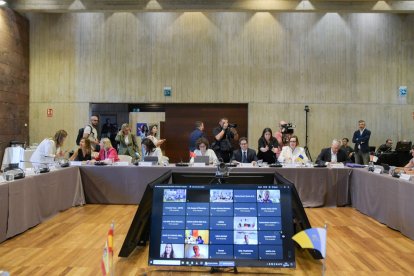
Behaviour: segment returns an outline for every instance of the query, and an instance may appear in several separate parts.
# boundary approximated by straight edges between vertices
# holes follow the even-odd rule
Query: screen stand
[[[213,177],[209,183],[210,184],[225,184],[226,182],[226,177],[220,176],[217,176]]]
[[[224,269],[220,267],[211,267],[210,272],[210,274],[219,273],[227,272],[225,273],[227,273],[232,271],[234,274],[238,274],[238,272],[237,267],[231,267],[229,271],[224,271]]]

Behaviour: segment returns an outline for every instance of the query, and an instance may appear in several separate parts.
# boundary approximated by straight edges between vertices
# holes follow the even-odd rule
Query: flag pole
[[[114,252],[114,245],[113,247],[114,241],[113,243],[114,237],[114,231],[115,223],[113,219],[111,224],[112,234],[112,248],[111,265],[111,269],[110,274],[111,276],[115,276],[115,271],[113,258]]]
[[[324,256],[322,263],[323,261],[322,266],[322,276],[325,276],[326,266],[326,261],[327,255],[326,251],[327,239],[326,237],[325,254],[325,258]],[[325,221],[324,227],[326,231],[326,235],[327,237],[327,224]]]

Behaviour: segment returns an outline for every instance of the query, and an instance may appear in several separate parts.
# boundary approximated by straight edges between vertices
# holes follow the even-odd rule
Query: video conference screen
[[[293,230],[291,196],[291,191],[289,186],[237,184],[207,185],[158,185],[154,186],[151,226],[149,258],[149,265],[189,266],[230,267],[280,267],[295,268],[294,244],[292,240]]]

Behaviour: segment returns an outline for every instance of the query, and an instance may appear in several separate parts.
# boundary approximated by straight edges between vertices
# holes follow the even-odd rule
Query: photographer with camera
[[[223,161],[223,162],[227,163],[229,162],[233,152],[232,141],[233,139],[238,140],[239,136],[236,129],[237,125],[235,124],[229,124],[227,118],[222,118],[219,122],[219,126],[213,129],[213,134],[215,138],[215,142],[212,144],[212,148],[216,154],[218,159]]]
[[[290,137],[293,135],[295,126],[291,123],[287,123],[286,121],[282,120],[281,120],[279,124],[279,131],[275,133],[274,137],[277,139],[278,143],[278,149],[276,153],[277,159],[279,156],[283,146],[287,146],[289,145]]]

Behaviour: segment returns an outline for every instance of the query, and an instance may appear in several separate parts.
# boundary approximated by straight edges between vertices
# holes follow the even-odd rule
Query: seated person
[[[341,144],[338,140],[334,139],[332,142],[331,147],[322,149],[321,152],[317,158],[316,163],[316,164],[321,165],[328,165],[331,163],[337,163],[341,162],[345,163],[346,162],[350,162],[349,158],[344,150],[340,149]]]
[[[347,138],[342,138],[342,144],[341,149],[345,151],[349,159],[350,158],[353,156],[354,150],[353,148],[348,145],[349,139]]]
[[[200,249],[198,245],[194,245],[193,248],[194,255],[191,256],[191,258],[205,258],[204,253],[203,255],[200,251]]]
[[[212,149],[209,149],[209,143],[207,139],[203,137],[200,137],[196,142],[196,149],[194,152],[194,156],[209,156],[209,163],[211,164],[215,164],[219,162],[217,157],[215,153]],[[194,158],[193,156],[190,160],[190,163],[194,163]]]
[[[158,158],[158,164],[161,164],[163,156],[162,155],[161,149],[155,146],[151,139],[147,138],[145,138],[141,141],[142,159],[143,161],[146,156],[157,156]]]
[[[87,161],[92,159],[91,154],[92,147],[91,146],[90,140],[86,138],[83,138],[80,140],[79,147],[73,154],[70,158],[69,160],[72,161]]]
[[[233,151],[233,154],[231,160],[232,162],[245,163],[251,163],[255,164],[257,160],[256,151],[252,149],[248,148],[248,141],[246,137],[241,137],[239,140],[240,149]]]
[[[201,236],[198,236],[196,240],[197,244],[204,244],[204,241]]]
[[[304,163],[308,161],[308,158],[304,150],[304,148],[300,147],[299,146],[299,141],[297,136],[295,135],[294,135],[290,137],[289,142],[289,146],[284,146],[280,155],[278,159],[279,162],[290,163]]]
[[[102,138],[100,144],[100,148],[101,148],[98,155],[95,158],[96,161],[102,161],[110,163],[119,161],[119,158],[116,149],[112,147],[112,146],[111,142],[109,138]]]
[[[402,168],[396,168],[395,171],[397,173],[403,173],[401,172],[408,174],[414,174],[414,169],[413,171],[414,165],[414,144],[410,152],[413,158]]]
[[[384,152],[391,152],[392,150],[392,143],[393,145],[392,139],[388,138],[385,143],[380,146],[379,147],[376,152],[378,154],[380,154]]]

